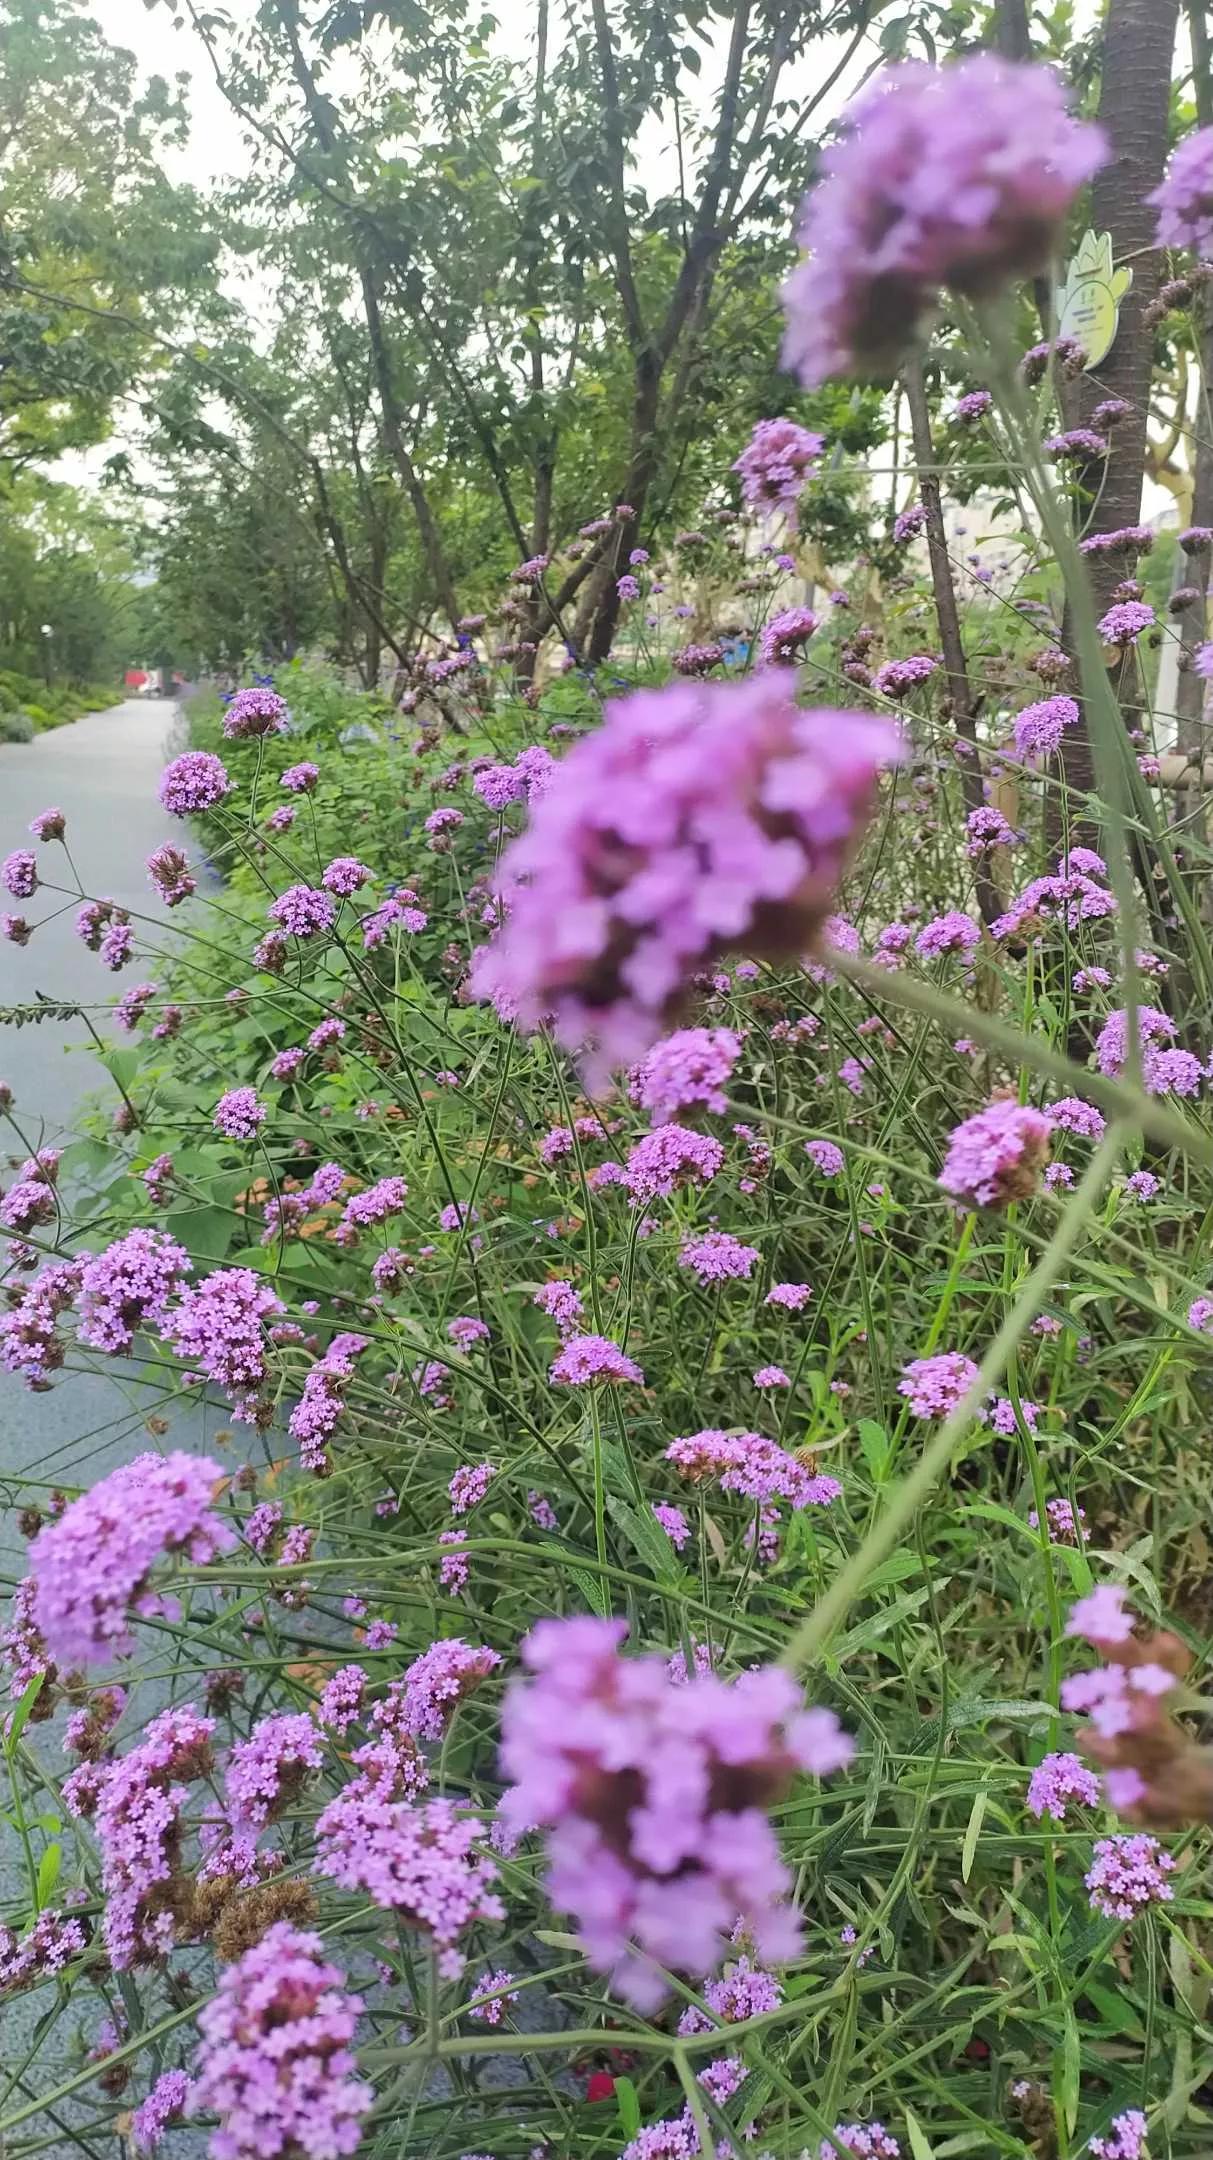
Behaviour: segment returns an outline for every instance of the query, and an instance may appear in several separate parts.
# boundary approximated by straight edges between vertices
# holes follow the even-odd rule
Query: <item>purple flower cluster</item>
[[[388,1698],[376,1709],[374,1721],[380,1728],[406,1734],[415,1739],[437,1741],[443,1737],[459,1704],[503,1663],[499,1654],[487,1646],[472,1646],[457,1637],[437,1640],[410,1664],[400,1681],[393,1682]]]
[[[1141,634],[1156,623],[1155,611],[1148,603],[1133,600],[1116,603],[1105,612],[1097,626],[1100,636],[1106,643],[1121,646],[1133,644]]]
[[[657,1042],[627,1079],[630,1101],[647,1110],[658,1124],[667,1122],[680,1110],[700,1105],[711,1113],[722,1114],[728,1105],[725,1092],[741,1049],[740,1037],[728,1028],[695,1027],[677,1031]]]
[[[332,2160],[352,2153],[360,2141],[362,2119],[374,2101],[373,2087],[359,2077],[352,2045],[363,2001],[347,1991],[341,1970],[324,1961],[321,1938],[280,1922],[221,1975],[216,1995],[201,2010],[198,2021],[202,2039],[191,2111],[217,2113],[220,2126],[210,2139],[211,2160],[264,2160],[265,2154],[304,2155],[307,2160]]]
[[[818,616],[806,606],[796,606],[778,612],[764,625],[759,642],[759,659],[763,666],[793,665],[802,647],[809,642],[819,626]]]
[[[222,1095],[214,1110],[212,1123],[217,1132],[235,1141],[246,1141],[254,1139],[267,1114],[266,1106],[262,1103],[253,1087],[245,1085],[228,1091]]]
[[[52,1374],[63,1367],[66,1346],[57,1331],[57,1321],[72,1306],[79,1293],[85,1262],[81,1259],[48,1263],[18,1295],[16,1303],[0,1316],[0,1369],[20,1376],[29,1388],[41,1391],[49,1385]]]
[[[190,2105],[194,2089],[192,2079],[182,2069],[169,2069],[160,2075],[146,2097],[133,2112],[131,2120],[131,2138],[140,2152],[153,2153],[160,2143],[166,2127],[183,2119]]]
[[[20,1938],[7,1926],[0,1922],[0,1995],[20,1988],[43,1975],[58,1973],[86,1948],[86,1937],[81,1921],[48,1908],[43,1910],[26,1933]]]
[[[703,1234],[685,1237],[679,1251],[678,1264],[693,1273],[701,1284],[722,1283],[731,1280],[748,1280],[755,1265],[761,1257],[757,1248],[745,1245],[730,1234],[722,1231],[709,1231]]]
[[[1088,2150],[1095,2160],[1144,2160],[1148,2126],[1147,2117],[1140,2109],[1130,2109],[1112,2118],[1109,2137],[1095,2135],[1089,2140]]]
[[[247,1739],[233,1744],[225,1767],[224,1790],[234,1833],[257,1833],[297,1797],[308,1772],[319,1767],[324,1758],[323,1745],[314,1720],[305,1713],[286,1712],[267,1715],[254,1726]]]
[[[167,1316],[169,1301],[193,1266],[187,1251],[163,1231],[138,1227],[83,1264],[80,1282],[78,1341],[109,1355],[123,1355],[131,1348],[137,1328],[162,1325]]]
[[[336,1235],[338,1244],[353,1246],[363,1230],[380,1224],[403,1211],[408,1195],[408,1184],[401,1175],[387,1175],[361,1191],[354,1194],[346,1201]]]
[[[1016,755],[1027,763],[1058,754],[1065,729],[1077,725],[1081,716],[1075,699],[1059,694],[1027,706],[1017,715],[1014,724],[1014,743]]]
[[[330,931],[335,920],[335,910],[332,898],[326,891],[295,883],[270,904],[269,914],[284,932],[301,940],[306,940]]]
[[[610,703],[602,726],[576,744],[503,860],[501,876],[510,911],[494,942],[476,953],[472,989],[529,1029],[548,1018],[565,1047],[589,1053],[590,1075],[633,1062],[666,1030],[693,971],[727,948],[802,950],[819,927],[874,798],[880,765],[898,756],[898,736],[870,714],[804,711],[795,705],[787,675],[774,669],[733,684],[678,683]]]
[[[337,1334],[322,1358],[318,1359],[306,1376],[302,1397],[290,1414],[287,1427],[300,1446],[300,1467],[317,1475],[326,1475],[329,1467],[326,1446],[344,1413],[346,1389],[355,1372],[354,1360],[367,1346],[367,1339],[359,1334]]]
[[[219,1269],[183,1292],[176,1310],[165,1324],[164,1335],[180,1357],[214,1383],[228,1391],[239,1406],[259,1387],[266,1374],[265,1321],[285,1311],[280,1299],[263,1277],[247,1267]]]
[[[101,1850],[102,1884],[106,1900],[103,1930],[107,1955],[117,1972],[162,1957],[172,1946],[176,1929],[168,1887],[181,1859],[181,1813],[187,1798],[187,1785],[210,1771],[214,1719],[200,1714],[193,1704],[180,1704],[152,1719],[141,1742],[123,1757],[100,1767],[100,1788],[96,1800],[96,1831]]]
[[[876,670],[871,687],[880,695],[893,700],[902,698],[934,673],[938,665],[937,659],[927,654],[916,654],[885,662]]]
[[[634,1146],[628,1155],[625,1167],[628,1188],[634,1200],[643,1205],[658,1197],[670,1197],[679,1186],[709,1181],[717,1175],[724,1163],[724,1148],[716,1139],[674,1123],[657,1125]]]
[[[787,322],[783,361],[811,389],[837,372],[889,373],[942,285],[978,299],[1045,262],[1073,196],[1105,159],[1105,139],[1098,128],[1071,119],[1062,87],[1050,70],[979,55],[939,69],[915,63],[890,68],[847,109],[844,131],[820,161],[822,178],[806,202],[800,238],[806,257],[783,288]]]
[[[912,1361],[905,1367],[898,1391],[906,1398],[914,1415],[921,1418],[941,1418],[951,1414],[979,1377],[978,1368],[968,1357],[956,1352],[948,1352]]]
[[[163,1458],[147,1453],[111,1473],[40,1530],[29,1548],[37,1625],[55,1657],[65,1665],[102,1662],[133,1647],[128,1618],[148,1593],[150,1573],[161,1554],[181,1555],[201,1566],[235,1544],[234,1532],[211,1510],[215,1487],[224,1474],[218,1462],[177,1452]]]
[[[828,1710],[804,1711],[793,1677],[776,1666],[749,1671],[730,1683],[708,1676],[673,1685],[659,1656],[620,1657],[626,1622],[583,1618],[540,1622],[525,1640],[520,1654],[533,1679],[512,1682],[503,1707],[501,1761],[510,1785],[501,1802],[502,1820],[515,1833],[542,1826],[548,1830],[548,1892],[554,1905],[572,1912],[590,1965],[611,1975],[611,1986],[644,2011],[655,2008],[667,1990],[659,1965],[700,1978],[712,1970],[739,1915],[760,1956],[778,1961],[796,1953],[799,1925],[786,1900],[791,1881],[764,1811],[801,1770],[825,1776],[850,1761],[854,1745]]]
[[[183,852],[172,844],[166,843],[158,847],[147,859],[148,874],[160,897],[170,909],[178,905],[196,891],[196,881],[189,872],[187,860]]]
[[[1171,1902],[1175,1892],[1167,1879],[1177,1862],[1148,1832],[1114,1835],[1096,1842],[1092,1865],[1084,1878],[1092,1909],[1109,1918],[1131,1921],[1153,1904]]]
[[[743,497],[748,507],[766,513],[783,512],[794,525],[797,503],[825,445],[823,438],[785,417],[758,421],[747,446],[731,468],[740,476]]]
[[[1100,1794],[1100,1779],[1074,1753],[1049,1753],[1032,1771],[1025,1802],[1029,1810],[1038,1820],[1045,1814],[1058,1821],[1066,1820],[1067,1805],[1073,1801],[1091,1807],[1098,1805]]]
[[[222,732],[228,739],[237,740],[262,737],[287,731],[289,724],[289,709],[284,699],[270,687],[256,685],[236,691],[227,702],[222,719]]]
[[[571,1334],[550,1368],[549,1378],[554,1385],[585,1386],[627,1383],[644,1385],[644,1375],[640,1367],[610,1339],[594,1333]]]
[[[835,1478],[812,1471],[776,1443],[759,1434],[709,1429],[672,1441],[664,1456],[692,1486],[715,1480],[721,1489],[762,1503],[785,1500],[796,1510],[809,1506],[830,1506],[843,1489]]]
[[[181,817],[200,814],[215,807],[231,792],[232,783],[221,760],[212,753],[194,750],[183,753],[166,767],[160,781],[159,798],[163,806],[170,814]]]
[[[323,1810],[316,1824],[317,1872],[346,1889],[368,1895],[375,1904],[431,1937],[443,1978],[458,1979],[464,1964],[458,1938],[475,1922],[504,1918],[502,1903],[490,1887],[498,1874],[493,1863],[474,1849],[486,1834],[483,1822],[474,1815],[461,1815],[452,1803],[439,1799],[418,1807],[388,1796],[388,1789],[365,1777],[354,1781]]]
[[[1202,257],[1213,254],[1213,128],[1205,127],[1186,137],[1173,152],[1161,185],[1145,200],[1158,210],[1156,241],[1158,246],[1188,249]]]
[[[1052,1123],[1046,1114],[1012,1099],[998,1099],[953,1130],[939,1180],[940,1187],[968,1205],[995,1208],[1029,1197],[1036,1187],[1041,1170],[1049,1155]]]

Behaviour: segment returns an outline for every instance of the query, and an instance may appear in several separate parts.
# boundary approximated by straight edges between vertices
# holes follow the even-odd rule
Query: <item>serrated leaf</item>
[[[603,1618],[610,1617],[609,1597],[606,1586],[602,1579],[581,1569],[570,1567],[570,1572],[589,1608]]]
[[[6,1755],[10,1757],[14,1754],[22,1733],[42,1688],[44,1675],[39,1672],[30,1682],[10,1718],[4,1733],[4,1747]]]

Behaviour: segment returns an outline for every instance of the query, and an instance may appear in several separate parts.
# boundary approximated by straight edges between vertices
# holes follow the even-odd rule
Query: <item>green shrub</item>
[[[0,743],[26,743],[33,740],[35,729],[26,714],[0,705]]]

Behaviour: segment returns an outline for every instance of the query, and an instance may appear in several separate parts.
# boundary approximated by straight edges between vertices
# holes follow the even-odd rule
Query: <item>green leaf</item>
[[[45,1846],[38,1865],[36,1891],[39,1912],[44,1910],[49,1903],[60,1875],[62,1849],[58,1841]]]
[[[615,2096],[618,2103],[621,2135],[629,2141],[637,2135],[641,2126],[641,2113],[638,2095],[634,2082],[627,2076],[615,2078]]]
[[[907,2107],[904,2111],[904,2119],[913,2160],[935,2160],[932,2146],[912,2111]]]
[[[576,1567],[570,1567],[570,1576],[576,1583],[588,1606],[601,1617],[606,1618],[610,1615],[609,1595],[605,1582],[599,1577]]]
[[[890,1448],[889,1436],[883,1426],[871,1419],[861,1418],[858,1423],[858,1432],[864,1457],[874,1480],[878,1482],[882,1479],[889,1456]]]
[[[988,1788],[984,1783],[975,1794],[962,1846],[961,1873],[962,1882],[968,1882],[988,1802]]]
[[[608,1493],[606,1497],[607,1512],[618,1525],[634,1549],[657,1578],[670,1583],[675,1579],[676,1571],[671,1543],[654,1518],[645,1515],[628,1502]]]
[[[1061,2047],[1054,2055],[1054,2083],[1055,2095],[1061,2107],[1068,2132],[1072,2135],[1077,2117],[1079,2096],[1081,2049],[1080,2037],[1072,2005],[1068,2001],[1060,2005],[1063,2018],[1063,2034]]]
[[[10,1759],[15,1753],[17,1745],[43,1685],[44,1675],[40,1672],[31,1680],[9,1720],[4,1736],[4,1752]]]

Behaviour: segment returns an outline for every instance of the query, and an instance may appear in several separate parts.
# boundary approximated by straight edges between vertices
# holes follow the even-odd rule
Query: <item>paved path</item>
[[[0,855],[29,843],[28,822],[39,810],[56,805],[66,813],[68,844],[86,891],[167,921],[145,872],[146,855],[166,837],[182,842],[181,823],[166,816],[157,799],[157,784],[179,716],[176,705],[166,699],[132,700],[38,737],[30,745],[0,745]],[[31,1394],[15,1379],[0,1373],[0,1474],[19,1472],[41,1479],[86,1483],[149,1443],[142,1424],[150,1404],[118,1366],[100,1375],[65,1376],[46,1393]],[[22,1131],[33,1144],[61,1144],[71,1137],[78,1106],[105,1079],[83,1022],[47,1022],[19,1029],[0,1025],[0,1076],[12,1086]],[[74,904],[20,948],[0,940],[0,1006],[31,1003],[39,991],[52,998],[103,1005],[127,982],[146,978],[149,971],[137,965],[114,978],[73,932]],[[63,903],[44,893],[23,904],[3,896],[3,906],[35,922]],[[0,1516],[0,1570],[18,1544],[12,1515]],[[62,876],[63,853],[52,843],[34,848],[49,877]],[[17,1143],[11,1132],[0,1139],[0,1170]],[[190,1444],[187,1433],[175,1431],[169,1444]],[[98,1013],[100,1032],[112,1040],[113,1030]]]

